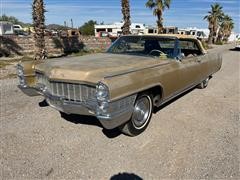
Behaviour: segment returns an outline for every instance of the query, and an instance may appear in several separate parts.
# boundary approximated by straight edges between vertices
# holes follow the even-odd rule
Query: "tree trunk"
[[[123,35],[127,35],[130,34],[130,28],[131,24],[130,15],[130,9],[129,0],[121,0],[122,6],[122,11],[124,23],[122,29],[122,31]]]
[[[223,33],[221,28],[218,33],[216,42],[219,43],[221,43],[223,39]]]
[[[209,22],[209,31],[208,44],[212,44],[213,42],[213,28],[211,24]]]
[[[45,19],[44,12],[45,14],[44,4],[43,0],[33,0],[32,11],[33,11],[32,14],[34,30],[35,50],[35,52],[34,59],[37,60],[45,59],[46,58],[45,41],[44,37],[45,25]]]
[[[208,44],[212,44],[213,43],[213,39],[212,35],[209,35],[208,42]]]
[[[216,43],[217,41],[218,30],[218,26],[217,22],[214,22],[213,27],[213,43]]]
[[[158,30],[158,34],[163,34],[164,28],[163,27],[163,23],[162,12],[159,12],[157,15],[157,22]]]

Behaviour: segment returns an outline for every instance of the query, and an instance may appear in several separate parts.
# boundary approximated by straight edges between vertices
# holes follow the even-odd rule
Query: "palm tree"
[[[229,37],[230,37],[231,34],[234,27],[234,23],[232,18],[228,15],[224,15],[223,19],[220,26],[223,28],[223,41],[227,42]]]
[[[214,3],[216,4],[211,5],[211,11],[208,12],[208,16],[207,14],[204,18],[205,19],[208,21],[209,25],[208,27],[210,32],[208,40],[208,43],[211,44],[216,41],[217,36],[217,32],[219,27],[219,23],[221,20],[223,15],[222,6],[218,3]]]
[[[130,34],[130,28],[131,24],[130,15],[130,9],[129,0],[121,0],[121,4],[123,17],[124,23],[122,29],[123,35],[126,35]]]
[[[170,8],[171,0],[148,0],[146,4],[145,5],[152,10],[153,10],[153,15],[156,16],[157,16],[157,20],[158,32],[159,34],[163,33],[164,28],[163,27],[163,13],[166,8],[168,9]]]
[[[231,34],[232,30],[234,27],[233,19],[228,15],[224,14],[220,22],[220,26],[218,34],[217,42],[221,42],[223,41],[227,42],[229,37]]]
[[[234,22],[232,21],[230,21],[229,24],[227,31],[227,33],[225,33],[223,41],[224,40],[226,42],[227,42],[231,34],[233,29],[234,29]]]
[[[43,0],[33,0],[32,9],[32,13],[33,23],[35,34],[34,32],[35,48],[35,52],[34,59],[37,60],[44,59],[46,58],[45,41],[44,37],[45,23],[45,17],[44,13],[46,12],[45,10],[45,6]]]

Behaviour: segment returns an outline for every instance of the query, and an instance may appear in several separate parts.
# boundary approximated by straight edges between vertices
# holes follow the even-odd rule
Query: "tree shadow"
[[[54,43],[56,48],[60,48],[63,49],[64,53],[67,55],[73,53],[77,53],[84,49],[85,46],[83,42],[79,41],[79,38],[76,36],[72,36],[74,37],[65,37],[57,38],[53,38],[53,43]]]
[[[22,53],[20,52],[22,49],[12,38],[3,36],[0,36],[0,57],[3,57],[1,56],[7,57],[11,55],[11,54],[22,55]]]
[[[123,172],[125,173],[120,173],[112,176],[110,179],[111,180],[143,180],[143,178],[142,178],[137,175],[133,173],[129,173]]]

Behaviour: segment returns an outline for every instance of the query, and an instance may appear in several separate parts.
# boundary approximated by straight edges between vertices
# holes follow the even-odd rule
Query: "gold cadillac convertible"
[[[153,112],[153,108],[158,107],[184,92],[196,86],[203,88],[207,87],[209,80],[215,72],[221,68],[222,62],[222,58],[217,54],[208,54],[204,49],[200,41],[191,36],[175,35],[158,35],[154,36],[142,35],[137,36],[133,35],[123,36],[116,40],[106,52],[98,54],[67,58],[51,59],[40,62],[31,62],[19,63],[17,66],[17,72],[19,79],[19,83],[18,87],[26,94],[30,96],[42,95],[50,106],[64,113],[94,116],[99,120],[104,128],[111,129],[118,127],[123,133],[132,136],[136,136],[145,130],[149,123]]]

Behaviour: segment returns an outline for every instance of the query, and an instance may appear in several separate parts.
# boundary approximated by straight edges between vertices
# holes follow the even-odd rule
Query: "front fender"
[[[110,101],[116,101],[125,97],[139,93],[155,87],[159,87],[161,90],[161,96],[164,96],[164,90],[162,85],[159,80],[159,77],[154,76],[150,70],[148,68],[148,72],[146,73],[143,71],[136,72],[128,74],[117,76],[110,78],[104,79],[104,83],[109,87],[110,97]]]

